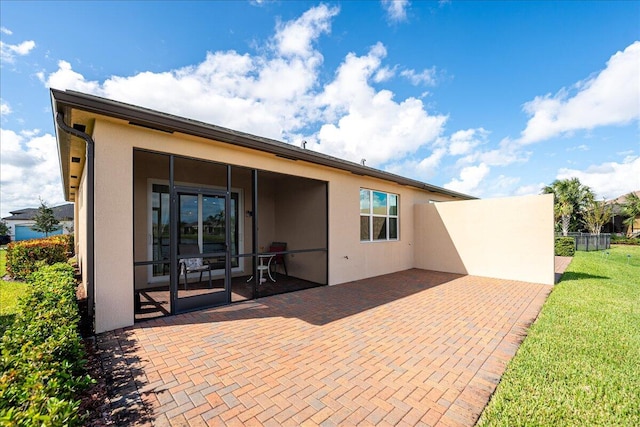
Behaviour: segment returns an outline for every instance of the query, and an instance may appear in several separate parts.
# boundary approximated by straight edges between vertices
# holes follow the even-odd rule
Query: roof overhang
[[[124,120],[131,124],[170,133],[180,133],[235,145],[242,147],[261,151],[292,160],[298,160],[350,172],[357,175],[368,176],[464,200],[475,199],[475,197],[383,171],[278,141],[241,132],[206,123],[148,109],[79,92],[51,89],[51,95],[54,118],[58,112],[62,113],[66,124],[71,127],[82,128],[88,135],[92,133],[94,121],[93,115],[100,115]],[[62,177],[66,200],[75,201],[75,189],[79,184],[86,159],[85,142],[81,139],[61,131],[56,124],[56,132]]]
[[[92,133],[94,120],[89,116],[80,114],[81,110],[77,109],[57,100],[54,95],[54,89],[51,93],[52,106],[56,135],[62,181],[65,200],[75,202],[75,198],[80,184],[86,161],[87,150],[85,141],[60,129],[55,120],[59,112],[67,125],[90,134]]]

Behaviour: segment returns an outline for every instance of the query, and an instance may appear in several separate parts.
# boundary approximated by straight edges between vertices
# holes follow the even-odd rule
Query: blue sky
[[[307,148],[389,171],[483,198],[539,193],[541,186],[559,178],[578,177],[601,197],[613,198],[640,187],[640,2],[484,2],[454,1],[438,2],[397,1],[339,2],[240,1],[224,2],[24,2],[0,1],[1,50],[0,89],[1,106],[0,213],[4,217],[13,209],[37,206],[39,197],[53,205],[63,202],[48,88],[73,89],[296,144],[306,139]]]

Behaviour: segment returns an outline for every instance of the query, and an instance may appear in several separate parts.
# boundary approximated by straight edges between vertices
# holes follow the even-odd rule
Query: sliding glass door
[[[198,244],[203,251],[212,252],[218,247],[221,236],[221,216],[224,209],[221,199],[210,199],[205,195],[191,195],[185,194],[181,203],[181,208],[184,207],[184,211],[179,209],[178,213],[182,215],[180,229],[183,234],[179,235],[182,243]],[[151,265],[149,273],[150,282],[166,282],[169,277],[170,235],[170,204],[169,185],[160,183],[150,183],[150,229],[151,243],[149,250],[150,259],[154,261],[163,261],[167,263]],[[231,266],[234,270],[239,267],[239,259],[236,255],[241,251],[239,247],[240,239],[239,204],[240,195],[239,191],[233,191],[230,197],[230,237],[229,248],[233,256]],[[219,265],[213,270],[220,270],[216,273],[222,273],[223,266]],[[193,208],[198,206],[202,206],[201,211]],[[220,191],[215,188],[210,191]]]
[[[176,188],[177,236],[175,241],[178,264],[177,279],[174,286],[174,291],[176,304],[175,311],[178,312],[191,310],[197,308],[229,303],[229,279],[226,274],[229,257],[230,229],[232,222],[227,220],[230,212],[230,198],[223,192],[181,186]]]

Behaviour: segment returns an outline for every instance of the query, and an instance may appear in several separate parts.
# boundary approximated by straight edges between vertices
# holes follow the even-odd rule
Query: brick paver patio
[[[98,336],[98,343],[105,367],[111,372],[114,391],[112,403],[120,423],[163,426],[246,425],[422,425],[473,426],[498,383],[506,365],[516,351],[552,287],[544,285],[413,269],[332,287],[323,287],[270,297],[229,306],[143,322],[129,328]]]

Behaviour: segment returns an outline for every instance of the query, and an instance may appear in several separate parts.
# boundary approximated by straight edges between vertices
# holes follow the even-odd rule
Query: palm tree
[[[640,217],[640,198],[637,193],[631,192],[625,196],[625,201],[622,205],[622,212],[626,219],[622,222],[628,227],[627,234],[629,236],[631,236],[634,230],[634,223],[637,218]]]
[[[595,197],[592,191],[588,186],[581,184],[578,178],[570,178],[572,179],[556,180],[550,185],[546,186],[542,189],[542,194],[554,194],[554,210],[556,218],[556,227],[561,230],[565,237],[569,231],[578,231],[581,227],[583,213],[588,205],[593,201]]]
[[[559,223],[563,236],[567,236],[569,229],[571,216],[573,212],[573,205],[566,201],[562,201],[564,202],[556,203],[554,206],[555,219],[557,224]]]

